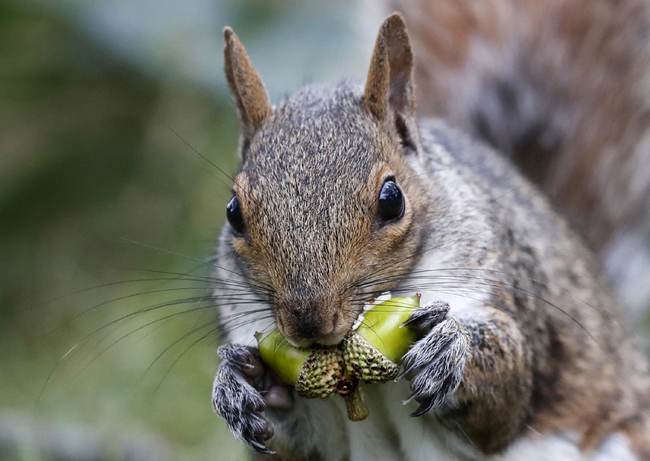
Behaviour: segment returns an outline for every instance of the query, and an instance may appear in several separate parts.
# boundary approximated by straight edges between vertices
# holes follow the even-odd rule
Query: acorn
[[[334,348],[325,348],[321,349],[313,349],[305,362],[296,380],[295,389],[298,394],[307,398],[321,398],[326,397],[338,391],[339,383],[343,380],[345,367],[342,356],[338,350]]]
[[[337,392],[337,386],[343,378],[345,368],[340,350],[335,347],[323,348],[299,348],[290,344],[279,331],[276,329],[267,334],[256,333],[255,337],[258,342],[258,348],[263,361],[286,383],[294,386],[297,393],[304,397],[311,398],[326,397]]]
[[[293,347],[276,328],[268,334],[255,333],[262,359],[283,381],[294,386],[297,394],[307,398],[323,398],[338,392],[345,400],[349,419],[354,421],[361,420],[368,416],[369,411],[361,396],[358,384],[362,381],[369,383],[382,383],[396,378],[399,372],[398,364],[412,342],[416,340],[416,333],[407,327],[400,327],[409,317],[413,309],[419,306],[420,296],[395,298],[382,301],[381,297],[372,305],[367,305],[367,310],[360,315],[360,319],[340,346],[304,348]]]
[[[352,332],[343,343],[343,356],[347,367],[353,369],[351,373],[363,381],[371,383],[382,383],[396,378],[399,373],[399,368],[398,364],[411,345],[417,338],[416,332],[410,328],[401,326],[410,316],[413,309],[419,307],[420,295],[409,297],[392,298],[374,306],[362,315],[362,319],[357,329]]]
[[[293,385],[297,394],[306,398],[324,398],[338,392],[345,400],[349,420],[356,421],[364,419],[369,415],[369,410],[360,394],[358,387],[359,379],[346,373],[346,369],[340,349],[336,347],[318,348],[300,348],[292,346],[276,328],[268,334],[264,335],[260,333],[255,334],[262,359],[280,378],[288,384]]]

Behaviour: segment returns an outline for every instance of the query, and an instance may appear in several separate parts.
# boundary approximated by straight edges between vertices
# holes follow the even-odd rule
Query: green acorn
[[[358,386],[358,379],[347,374],[340,348],[335,347],[321,348],[300,348],[292,346],[276,328],[268,334],[256,333],[255,337],[258,342],[258,348],[263,361],[285,382],[294,386],[296,392],[301,396],[307,398],[324,398],[338,392],[345,400],[349,419],[355,421],[361,420],[368,416],[369,410],[362,398]]]
[[[394,379],[399,373],[398,364],[411,345],[417,338],[415,331],[407,327],[400,327],[410,316],[413,309],[419,307],[420,295],[409,297],[392,298],[381,303],[364,313],[363,318],[358,328],[347,337],[343,344],[343,356],[347,367],[353,369],[352,373],[364,382],[382,383]]]
[[[361,420],[367,417],[369,411],[362,398],[358,386],[359,381],[371,383],[382,383],[395,378],[399,371],[398,363],[407,351],[411,343],[417,339],[414,331],[407,327],[400,328],[400,325],[408,319],[413,309],[419,306],[420,295],[411,297],[393,298],[376,305],[362,315],[358,328],[350,333],[340,346],[307,348],[300,348],[292,346],[277,329],[265,335],[259,333],[255,334],[262,359],[284,382],[294,386],[297,393],[305,398],[321,398],[338,393],[345,399],[349,420]]]
[[[262,360],[286,383],[294,386],[297,393],[304,397],[311,398],[326,397],[336,392],[338,384],[343,378],[345,367],[340,351],[336,347],[326,348],[299,348],[291,345],[277,329],[265,335],[259,333],[255,335]]]
[[[258,348],[263,361],[286,383],[295,386],[302,367],[309,357],[312,351],[308,348],[299,348],[294,346],[289,343],[279,330],[275,329],[269,333],[265,334],[259,332],[254,335],[258,343]]]

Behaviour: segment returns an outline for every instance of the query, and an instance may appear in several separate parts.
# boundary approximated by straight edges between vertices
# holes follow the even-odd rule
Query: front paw
[[[431,410],[439,407],[445,402],[446,398],[455,392],[462,380],[466,359],[470,346],[469,336],[458,320],[452,316],[448,315],[449,304],[441,302],[435,302],[415,309],[406,324],[422,333],[424,337],[413,345],[402,360],[404,369],[402,376],[413,376],[411,383],[412,394],[404,403],[414,399],[421,405],[411,416],[419,416]]]
[[[234,436],[243,441],[259,453],[274,454],[263,444],[273,436],[273,427],[259,414],[268,406],[261,392],[268,392],[272,385],[267,376],[266,370],[256,349],[238,345],[229,344],[220,347],[217,352],[222,359],[215,377],[212,395],[212,405],[215,413],[223,419]]]

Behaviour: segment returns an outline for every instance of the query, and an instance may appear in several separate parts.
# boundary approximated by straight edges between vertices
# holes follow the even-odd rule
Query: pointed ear
[[[410,42],[403,17],[398,13],[394,13],[385,20],[379,32],[376,42],[367,79],[364,95],[364,104],[379,121],[385,121],[391,113],[400,114],[403,119],[411,116],[415,106],[413,90],[413,55]]]
[[[249,140],[266,118],[271,115],[272,111],[270,99],[261,78],[252,63],[238,37],[230,27],[225,27],[224,32],[225,45],[224,50],[224,68],[230,90],[236,103],[239,122],[243,137]]]

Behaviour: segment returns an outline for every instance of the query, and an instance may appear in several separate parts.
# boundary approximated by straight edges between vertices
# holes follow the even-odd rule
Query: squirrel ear
[[[410,42],[403,17],[398,13],[394,13],[385,20],[379,32],[376,42],[367,79],[364,96],[364,104],[377,119],[381,121],[386,120],[389,109],[405,118],[410,116],[415,106],[412,81],[413,67],[413,55]]]
[[[224,32],[225,45],[224,50],[224,67],[229,87],[236,103],[239,121],[243,136],[249,139],[262,124],[265,119],[272,114],[272,108],[269,96],[261,79],[250,59],[244,47],[235,33],[230,27],[225,27]]]

